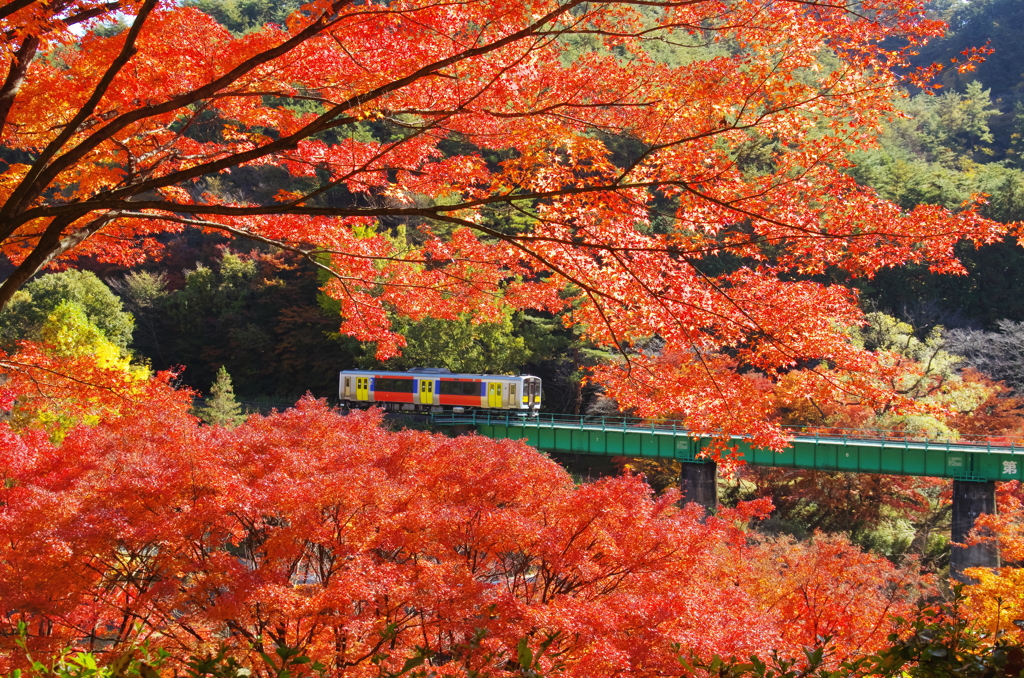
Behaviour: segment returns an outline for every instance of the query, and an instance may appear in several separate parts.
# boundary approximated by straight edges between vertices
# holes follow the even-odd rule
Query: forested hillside
[[[1024,83],[1021,62],[1022,4],[1014,1],[987,0],[979,2],[937,1],[929,6],[950,25],[945,37],[929,41],[914,60],[920,67],[936,62],[949,66],[954,59],[963,60],[962,51],[985,46],[992,50],[974,69],[962,73],[948,66],[939,78],[942,87],[931,96],[916,91],[899,106],[908,116],[886,124],[879,149],[854,155],[851,174],[901,205],[940,204],[954,208],[984,193],[983,213],[1004,223],[1024,219]],[[968,271],[965,276],[935,275],[916,265],[881,272],[875,280],[858,282],[870,304],[910,321],[924,331],[934,324],[993,331],[1001,319],[1019,323],[1024,317],[1018,281],[1022,279],[1022,260],[1015,238],[1009,238],[1003,243],[978,247],[962,246],[959,252]]]
[[[289,254],[189,230],[172,241],[173,266],[151,265],[131,270],[99,268],[138,321],[133,348],[157,369],[185,365],[182,381],[205,393],[219,368],[226,368],[241,399],[285,402],[306,392],[333,398],[337,369],[385,367],[400,370],[422,366],[446,367],[454,371],[537,374],[544,379],[547,412],[616,412],[616,404],[583,382],[586,370],[615,358],[562,325],[566,313],[508,312],[497,322],[477,323],[468,315],[458,320],[390,318],[408,342],[401,357],[377,361],[374,344],[361,344],[335,331],[340,306],[316,291],[325,276]],[[775,417],[788,426],[889,430],[941,439],[966,435],[1024,435],[1024,402],[1015,391],[1024,385],[1024,305],[1024,249],[1010,236],[1001,242],[983,245],[961,243],[956,250],[965,268],[962,275],[933,272],[923,263],[881,269],[870,279],[828,269],[819,279],[835,279],[858,288],[871,325],[857,340],[872,350],[893,351],[902,374],[874,386],[894,388],[931,410],[917,413],[873,408],[860,397],[806,396],[816,379],[815,370],[794,370],[775,389]],[[950,24],[946,37],[931,40],[914,59],[914,67],[942,63],[941,87],[929,93],[911,87],[896,104],[898,114],[884,123],[877,148],[851,154],[847,173],[905,209],[934,204],[957,210],[977,199],[980,213],[1004,224],[1024,220],[1024,88],[1015,57],[1024,36],[1020,2],[931,3],[931,12]],[[770,496],[778,509],[762,529],[805,536],[816,530],[847,534],[864,546],[896,559],[918,553],[931,570],[948,566],[949,484],[884,477],[746,470],[740,483],[722,488],[729,501]],[[235,33],[243,34],[284,17],[292,8],[265,2],[200,1],[193,4]],[[295,179],[272,168],[256,168],[219,177],[211,189],[249,201],[296,189]],[[772,165],[773,143],[761,137],[743,147],[740,161],[753,173]],[[678,484],[678,469],[645,462],[621,462],[644,472],[659,489]],[[392,124],[370,121],[360,127],[365,138],[386,142],[402,132]],[[631,139],[607,138],[622,168],[642,151]],[[977,67],[962,73],[952,66],[971,47],[993,49]],[[526,215],[510,209],[488,216],[508,228],[527,228]],[[710,273],[735,268],[741,261],[722,256],[706,265]],[[679,60],[681,48],[657,44],[658,59]],[[593,43],[581,38],[573,50],[583,54]],[[416,237],[400,226],[396,238]],[[186,272],[171,279],[165,270]]]
[[[385,357],[378,343],[357,341],[338,325],[345,304],[320,290],[332,277],[313,259],[259,240],[231,239],[216,230],[187,226],[152,235],[163,251],[160,258],[127,265],[94,254],[75,263],[79,270],[96,272],[121,302],[118,311],[131,319],[113,330],[105,316],[76,293],[65,292],[63,300],[80,308],[97,335],[117,344],[120,358],[158,371],[174,369],[178,383],[205,395],[225,369],[240,400],[285,405],[305,393],[334,398],[338,369],[436,366],[465,372],[538,374],[544,380],[546,412],[616,412],[621,406],[587,378],[589,370],[617,363],[615,348],[594,341],[574,318],[582,304],[551,312],[507,306],[483,319],[469,307],[450,317],[412,317],[385,303],[386,320],[405,341],[401,356]],[[1024,251],[1010,234],[998,242],[959,242],[955,250],[964,268],[956,275],[927,262],[880,266],[867,275],[832,265],[802,279],[853,286],[869,323],[865,330],[847,329],[853,344],[873,352],[887,352],[886,375],[865,379],[807,361],[785,369],[775,384],[743,379],[770,395],[762,415],[788,426],[882,429],[941,439],[965,435],[1013,436],[1022,432],[1022,406],[1013,389],[1024,386],[1024,352],[1019,348],[1024,318]],[[895,110],[882,122],[876,148],[853,151],[843,171],[905,210],[934,204],[956,212],[977,201],[978,213],[1003,224],[1024,219],[1024,92],[1015,70],[1020,3],[1002,1],[930,4],[930,16],[948,22],[948,32],[917,49],[904,71],[941,62],[940,87],[927,92],[908,84],[894,100]],[[207,176],[188,190],[208,193],[225,202],[264,203],[309,190],[315,177],[270,164],[254,164]],[[296,6],[264,0],[195,0],[185,5],[209,16],[234,36],[254,35],[268,25],[282,25]],[[46,316],[57,308],[46,282],[67,274],[44,274],[18,294],[0,317],[6,346],[47,333]],[[330,146],[356,141],[380,145],[405,140],[409,121],[386,116],[354,121],[345,136],[330,128],[311,137]],[[754,131],[730,153],[748,177],[767,176],[777,167],[782,150],[777,139]],[[657,63],[672,65],[728,54],[733,48],[695,42],[650,41],[643,47]],[[522,234],[532,227],[536,200],[488,207],[481,216],[489,229]],[[647,151],[634,135],[597,132],[615,167],[624,172]],[[764,252],[738,256],[727,247],[698,263],[703,275],[726,276],[756,264]],[[514,156],[509,151],[481,148],[455,134],[437,145],[443,158],[479,152],[489,167],[497,168]],[[412,247],[426,238],[420,218],[388,217],[388,244]],[[224,140],[223,120],[210,112],[194,118],[185,133],[191,143],[212,143]],[[341,208],[364,200],[342,185],[314,192],[307,203],[321,209]],[[649,229],[671,233],[676,199],[655,195]],[[826,385],[833,379],[849,387],[896,391],[902,400],[878,406],[866,392],[838,393]],[[576,60],[602,48],[597,38],[581,34],[567,39],[566,60]],[[98,36],[122,36],[129,26],[119,19],[96,25]],[[313,103],[296,98],[284,107],[295,115],[314,110]],[[794,516],[788,522],[815,530],[830,522]],[[662,338],[652,336],[638,350],[661,351]],[[834,527],[840,531],[860,530],[857,519]],[[984,61],[970,58],[971,48],[983,47]],[[823,68],[834,67],[824,53],[816,57]]]

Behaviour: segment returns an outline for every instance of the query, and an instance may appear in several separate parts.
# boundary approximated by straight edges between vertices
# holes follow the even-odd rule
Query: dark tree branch
[[[4,308],[17,290],[33,276],[57,257],[75,247],[109,223],[120,216],[118,212],[111,212],[98,217],[66,237],[61,237],[65,231],[77,218],[73,216],[56,218],[50,223],[29,255],[0,286],[0,309]]]
[[[293,147],[298,141],[339,124],[338,118],[344,113],[460,62],[489,53],[536,33],[539,28],[559,18],[587,0],[571,0],[521,30],[483,46],[465,50],[455,55],[429,64],[406,76],[344,101],[293,134],[248,151],[111,191],[106,197],[117,199],[124,198],[165,186],[178,184]],[[41,162],[37,162],[0,213],[0,241],[10,236],[24,219],[11,219],[45,190],[57,176],[119,130],[130,124],[151,116],[178,109],[214,95],[256,67],[285,53],[307,39],[322,32],[334,24],[322,16],[303,31],[276,48],[252,57],[213,82],[161,105],[141,108],[118,117],[93,134],[85,141],[43,169]]]
[[[59,247],[60,237],[64,230],[75,221],[75,216],[64,216],[53,219],[41,236],[30,254],[0,286],[0,308],[4,308],[16,291],[33,276],[48,259],[48,255]]]
[[[34,199],[39,193],[33,190],[36,180],[46,169],[50,162],[93,113],[117,75],[137,51],[136,42],[146,20],[157,4],[159,0],[146,0],[135,19],[120,52],[110,65],[79,112],[65,125],[63,129],[47,146],[40,154],[23,180],[11,196],[0,215],[0,221],[13,210],[19,210],[19,205],[28,200]]]
[[[0,139],[8,116],[27,73],[29,66],[37,53],[40,41],[36,36],[27,36],[11,61],[7,76],[0,90]]]
[[[34,164],[33,168],[0,211],[0,242],[10,236],[18,226],[18,222],[9,220],[44,191],[60,173],[72,166],[86,155],[123,128],[135,122],[181,108],[214,95],[253,69],[288,52],[323,29],[323,16],[304,30],[278,46],[253,57],[240,64],[226,74],[204,86],[159,105],[144,107],[119,116],[91,135],[81,143],[47,166],[42,158]],[[75,130],[70,124],[58,138],[47,149],[59,150]],[[136,36],[144,17],[141,10],[132,28]],[[134,39],[130,32],[124,49],[132,45]],[[97,87],[96,91],[101,97],[109,83],[102,88]],[[155,0],[147,0],[147,7],[155,4]],[[60,137],[64,137],[59,146],[54,147]],[[335,10],[344,3],[340,2],[335,5]],[[127,195],[133,195],[138,191],[129,191]]]
[[[15,13],[35,3],[38,0],[13,0],[0,8],[0,20]]]

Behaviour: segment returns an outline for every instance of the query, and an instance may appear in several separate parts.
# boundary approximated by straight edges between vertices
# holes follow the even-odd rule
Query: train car
[[[378,405],[390,410],[439,412],[449,409],[460,412],[476,409],[516,410],[526,414],[537,414],[541,404],[541,379],[527,375],[516,376],[454,373],[444,368],[416,368],[406,372],[347,370],[339,373],[339,400],[345,407],[363,407]]]

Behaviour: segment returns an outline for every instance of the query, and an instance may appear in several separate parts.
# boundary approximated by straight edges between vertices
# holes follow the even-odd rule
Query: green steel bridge
[[[752,446],[747,436],[731,436],[729,441],[745,464],[802,469],[952,478],[952,542],[964,545],[978,515],[995,512],[995,481],[1024,480],[1024,440],[1000,442],[982,440],[937,441],[894,436],[891,432],[846,430],[810,432],[793,429],[788,448],[780,452]],[[683,501],[693,501],[712,510],[717,504],[717,464],[700,455],[715,440],[713,435],[693,433],[678,423],[621,417],[599,417],[546,414],[526,417],[514,412],[485,411],[461,414],[437,413],[430,417],[434,425],[473,428],[481,435],[496,439],[520,439],[543,451],[589,455],[670,459],[682,462],[681,487]],[[968,567],[998,567],[1000,559],[994,545],[984,543],[951,549],[951,566],[954,577],[967,582],[963,572]]]
[[[995,481],[1024,480],[1024,441],[1008,442],[1004,445],[981,440],[951,442],[895,437],[887,432],[829,430],[825,433],[806,433],[794,429],[790,447],[780,452],[751,446],[746,436],[732,436],[729,445],[736,445],[743,461],[750,465],[820,470],[937,477],[968,481]],[[666,459],[688,462],[702,462],[701,452],[711,444],[713,435],[692,433],[677,423],[621,417],[588,417],[552,414],[521,416],[514,412],[485,411],[461,414],[439,413],[430,418],[438,426],[472,426],[480,435],[497,439],[521,439],[539,449],[551,452]]]

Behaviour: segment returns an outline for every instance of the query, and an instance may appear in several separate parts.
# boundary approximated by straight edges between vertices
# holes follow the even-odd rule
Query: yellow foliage
[[[74,302],[66,301],[59,304],[47,318],[41,330],[40,348],[54,357],[84,361],[90,366],[88,381],[93,381],[95,376],[100,375],[106,389],[115,388],[124,395],[144,385],[151,375],[150,370],[144,366],[131,364],[131,355],[106,338],[104,334],[87,316],[83,308]],[[72,394],[59,395],[52,393],[46,396],[40,395],[31,403],[21,398],[12,420],[16,427],[40,427],[47,431],[54,442],[62,440],[69,430],[78,424],[95,425],[106,415],[111,414],[111,400]]]
[[[1024,569],[1007,567],[994,570],[983,568],[971,568],[966,571],[967,575],[976,579],[978,583],[965,586],[964,590],[965,594],[964,608],[969,617],[976,620],[977,626],[991,633],[1005,632],[1008,639],[1015,643],[1024,643],[1024,630],[1012,623],[1017,620],[1024,620]]]

